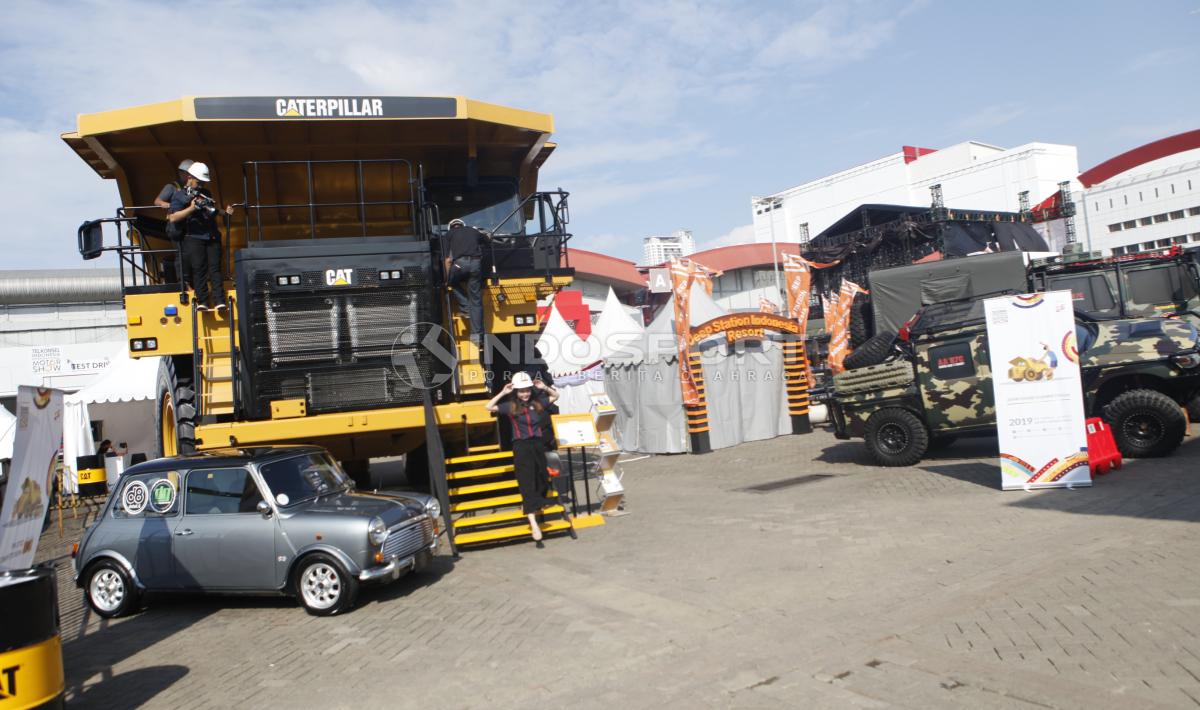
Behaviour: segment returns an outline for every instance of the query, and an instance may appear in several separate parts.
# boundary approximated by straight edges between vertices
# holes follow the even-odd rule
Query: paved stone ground
[[[285,599],[153,598],[147,610],[127,619],[104,623],[86,611],[65,570],[60,589],[69,701],[79,707],[223,708],[233,706],[517,708],[534,707],[763,707],[987,707],[1146,708],[1200,706],[1200,465],[1200,444],[1192,438],[1169,460],[1131,462],[1090,489],[1001,493],[991,439],[963,440],[914,469],[872,468],[860,441],[840,442],[821,432],[760,442],[699,457],[655,457],[625,466],[630,514],[570,538],[555,538],[541,551],[526,543],[440,558],[434,569],[362,595],[359,608],[342,617],[318,620]],[[59,555],[78,531],[68,518],[67,541],[50,528],[42,555]],[[744,488],[812,474],[812,479],[763,493]]]

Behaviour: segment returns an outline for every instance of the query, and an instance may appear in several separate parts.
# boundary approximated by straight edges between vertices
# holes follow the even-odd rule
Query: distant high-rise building
[[[670,235],[666,236],[652,236],[644,238],[644,255],[643,264],[649,266],[660,264],[666,262],[672,257],[683,257],[692,255],[695,250],[695,243],[691,230],[677,230]]]

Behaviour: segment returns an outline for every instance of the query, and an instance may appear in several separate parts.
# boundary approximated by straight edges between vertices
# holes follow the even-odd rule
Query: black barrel
[[[78,476],[79,496],[99,496],[107,494],[107,487],[106,470],[103,456],[96,454],[76,457],[76,469]]]
[[[29,569],[0,572],[0,694],[0,706],[7,708],[62,708],[64,703],[64,679],[55,572],[50,564]]]

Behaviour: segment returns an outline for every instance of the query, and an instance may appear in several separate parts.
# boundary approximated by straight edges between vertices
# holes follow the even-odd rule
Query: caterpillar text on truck
[[[362,482],[370,458],[407,454],[410,481],[424,466],[428,418],[449,454],[495,439],[495,422],[484,406],[492,378],[503,384],[506,372],[532,368],[530,342],[538,330],[537,305],[570,283],[566,191],[538,191],[538,172],[554,149],[552,116],[456,97],[193,97],[79,116],[77,129],[61,137],[100,177],[116,181],[121,203],[114,216],[84,222],[77,236],[84,260],[114,254],[120,259],[130,357],[161,356],[156,413],[159,455],[287,443],[317,444],[330,450]],[[167,236],[165,212],[151,203],[184,158],[204,162],[211,171],[210,189],[216,205],[234,205],[231,216],[219,215],[224,307],[202,308],[182,276],[179,244]],[[455,218],[491,234],[482,256],[484,327],[494,347],[480,352],[447,289],[442,238]]]

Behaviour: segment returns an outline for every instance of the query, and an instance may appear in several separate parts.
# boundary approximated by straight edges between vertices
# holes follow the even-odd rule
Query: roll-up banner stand
[[[52,490],[56,480],[55,471],[57,454],[62,442],[63,426],[63,393],[59,390],[19,386],[17,401],[17,422],[12,463],[0,515],[0,570],[28,568],[32,565]]]
[[[1091,486],[1081,382],[1072,297],[1069,290],[990,298],[984,303],[996,410],[1003,490]]]

